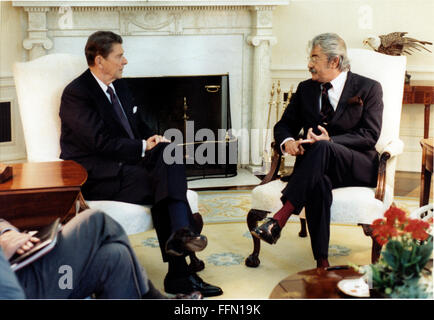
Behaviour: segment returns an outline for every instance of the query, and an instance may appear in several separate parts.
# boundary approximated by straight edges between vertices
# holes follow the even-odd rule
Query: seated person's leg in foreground
[[[153,287],[145,271],[140,265],[121,226],[107,215],[99,211],[86,210],[67,223],[59,234],[58,242],[53,250],[30,265],[18,271],[17,276],[25,292],[27,298],[41,299],[50,298],[58,299],[75,298],[81,299],[94,294],[97,298],[112,299],[139,299],[143,297],[154,298],[166,298],[155,290],[149,290]],[[61,270],[67,270],[63,274]]]

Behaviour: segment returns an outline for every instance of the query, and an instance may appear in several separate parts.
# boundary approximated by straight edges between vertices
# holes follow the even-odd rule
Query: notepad
[[[10,260],[11,268],[14,272],[24,267],[38,259],[53,249],[57,241],[58,234],[62,227],[60,223],[60,218],[57,218],[54,222],[46,226],[41,228],[35,232],[33,236],[41,240],[33,246],[33,248],[21,255],[16,254],[12,256]]]

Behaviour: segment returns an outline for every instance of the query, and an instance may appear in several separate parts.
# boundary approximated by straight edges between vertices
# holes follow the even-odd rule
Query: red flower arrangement
[[[429,296],[425,287],[420,285],[419,281],[422,270],[432,255],[433,251],[433,238],[430,230],[433,223],[432,218],[427,222],[417,219],[412,219],[408,217],[405,211],[396,207],[390,207],[386,212],[383,219],[377,219],[372,223],[373,235],[380,245],[385,245],[382,251],[380,260],[375,264],[371,265],[373,288],[386,296],[398,298],[423,298]]]
[[[386,212],[383,219],[377,219],[372,224],[373,234],[379,244],[384,245],[391,239],[401,237],[408,240],[413,239],[422,241],[426,240],[429,236],[428,230],[430,226],[430,224],[424,221],[417,219],[410,219],[403,210],[396,207],[390,207]]]

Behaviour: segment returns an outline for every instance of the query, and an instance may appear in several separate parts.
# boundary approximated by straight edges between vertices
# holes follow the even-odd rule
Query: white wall
[[[362,43],[363,39],[371,35],[381,35],[397,31],[408,32],[408,36],[421,40],[429,41],[434,43],[434,0],[372,0],[368,1],[354,0],[292,0],[288,6],[275,8],[273,25],[274,33],[278,39],[278,43],[273,47],[272,56],[272,74],[273,80],[281,80],[282,89],[287,92],[292,84],[296,89],[296,84],[302,80],[307,79],[310,75],[307,71],[307,42],[316,35],[325,32],[336,32],[346,41],[348,47],[357,48],[365,48]],[[421,163],[421,150],[419,141],[423,136],[424,105],[404,105],[401,120],[400,135],[405,144],[404,154],[400,156],[398,163],[398,170],[409,171],[420,171]],[[407,58],[407,70],[414,80],[434,80],[434,54],[425,51],[415,53]],[[431,111],[430,137],[434,134],[433,105]],[[434,45],[426,47],[434,52]]]

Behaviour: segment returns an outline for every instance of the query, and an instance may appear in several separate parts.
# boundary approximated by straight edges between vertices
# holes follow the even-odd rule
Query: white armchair
[[[371,236],[370,224],[377,218],[382,218],[384,213],[392,204],[394,196],[394,184],[397,156],[402,153],[404,144],[399,138],[399,132],[406,62],[406,56],[390,56],[363,49],[349,49],[348,53],[351,63],[351,71],[376,80],[381,83],[383,91],[383,101],[384,105],[382,130],[376,148],[380,155],[380,166],[379,170],[377,188],[359,187],[353,187],[337,188],[332,191],[333,199],[331,210],[331,223],[336,223],[361,225],[366,235]],[[258,221],[264,219],[268,213],[277,211],[282,205],[280,199],[281,193],[286,183],[276,178],[280,160],[280,156],[275,151],[272,167],[276,171],[271,171],[264,179],[263,183],[252,190],[252,209],[248,212],[247,223],[250,231],[257,226]],[[254,248],[253,253],[244,261],[248,267],[257,267],[260,263],[259,257],[260,245],[259,239],[253,237]],[[381,248],[373,238],[373,243],[371,261],[377,261]],[[305,222],[302,218],[302,235]]]
[[[32,162],[49,161],[59,161],[60,149],[60,133],[61,127],[59,113],[60,101],[62,93],[67,84],[87,69],[86,57],[67,54],[50,54],[28,62],[16,63],[13,70],[24,133],[28,161]],[[90,208],[103,210],[122,225],[128,235],[144,232],[153,228],[150,206],[133,204],[115,201],[85,201]],[[198,213],[198,196],[196,192],[188,190],[187,197],[193,213]]]

